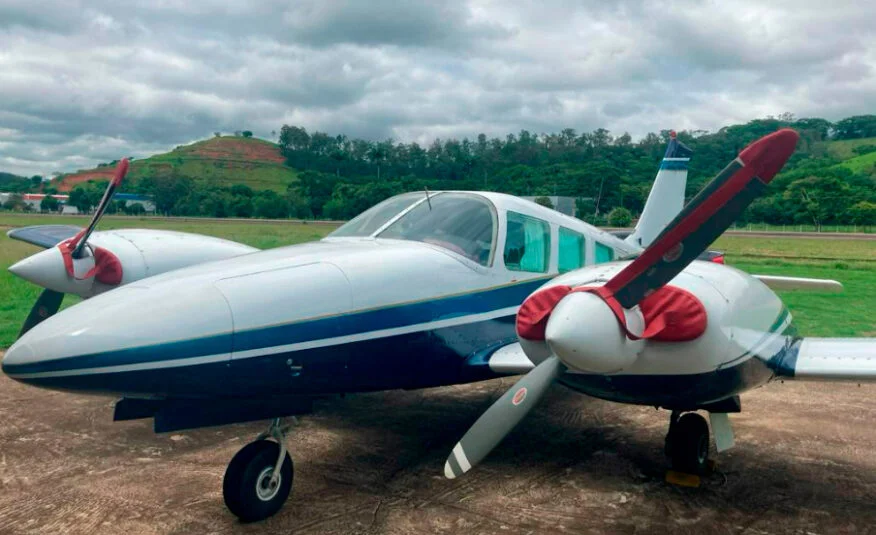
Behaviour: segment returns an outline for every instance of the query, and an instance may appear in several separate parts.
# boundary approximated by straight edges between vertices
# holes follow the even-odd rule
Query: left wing
[[[7,232],[7,236],[12,239],[18,240],[48,249],[55,246],[59,243],[72,237],[78,233],[82,228],[69,225],[38,225],[13,229]]]
[[[791,345],[782,357],[773,367],[779,377],[816,381],[838,381],[867,382],[876,381],[876,338],[804,338]]]

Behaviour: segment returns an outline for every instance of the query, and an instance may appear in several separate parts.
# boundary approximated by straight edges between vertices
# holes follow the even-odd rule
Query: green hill
[[[209,139],[178,147],[168,153],[160,154],[132,162],[128,182],[132,185],[142,178],[173,175],[185,177],[223,187],[229,187],[236,184],[244,184],[256,191],[269,189],[283,194],[289,185],[297,180],[296,170],[284,165],[284,158],[276,144],[264,140],[234,136],[224,136]],[[93,180],[108,180],[112,175],[114,165],[106,164],[90,170],[85,170],[60,176],[52,184],[60,191],[71,191],[75,185]]]
[[[840,162],[833,166],[845,168],[857,174],[861,174],[876,177],[876,137],[831,141],[823,143],[823,149],[827,155]]]
[[[859,156],[853,151],[858,148],[865,146],[876,146],[876,137],[844,140],[830,141],[825,143],[828,154],[840,160],[849,160]]]

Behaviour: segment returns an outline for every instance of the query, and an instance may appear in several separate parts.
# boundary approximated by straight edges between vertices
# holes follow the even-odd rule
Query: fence
[[[742,225],[733,224],[730,230],[741,232],[767,232],[774,233],[778,232],[811,233],[872,233],[876,232],[876,226],[862,225],[823,225],[819,226],[811,225],[773,225],[762,223],[751,223]]]

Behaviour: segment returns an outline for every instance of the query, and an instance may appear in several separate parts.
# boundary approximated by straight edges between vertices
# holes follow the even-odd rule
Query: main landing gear
[[[669,459],[672,470],[685,474],[700,475],[706,473],[709,467],[709,458],[710,436],[709,426],[704,417],[695,412],[681,413],[677,411],[673,411],[670,418],[670,424],[665,443],[666,454]]]
[[[227,468],[223,482],[223,494],[226,507],[243,522],[252,522],[262,520],[271,516],[278,512],[290,494],[293,482],[293,463],[285,444],[286,435],[291,426],[283,425],[280,417],[272,420],[269,429],[239,451],[232,459]]]

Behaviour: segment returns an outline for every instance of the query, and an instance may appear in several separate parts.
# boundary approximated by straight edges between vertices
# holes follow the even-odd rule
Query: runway
[[[359,395],[319,402],[315,414],[302,418],[290,441],[295,463],[295,488],[281,513],[262,523],[242,526],[224,507],[220,491],[225,465],[236,451],[263,429],[262,423],[153,435],[150,421],[111,423],[113,399],[41,391],[14,382],[0,377],[0,534],[50,533],[153,534],[180,533],[442,533],[489,534],[562,533],[869,533],[876,528],[876,387],[839,384],[773,384],[743,397],[743,413],[733,416],[738,446],[718,459],[718,472],[699,489],[679,488],[663,483],[663,439],[669,414],[649,408],[624,406],[587,398],[557,386],[519,428],[472,473],[451,482],[442,477],[443,461],[455,442],[487,406],[512,384],[512,378],[456,387]]]

